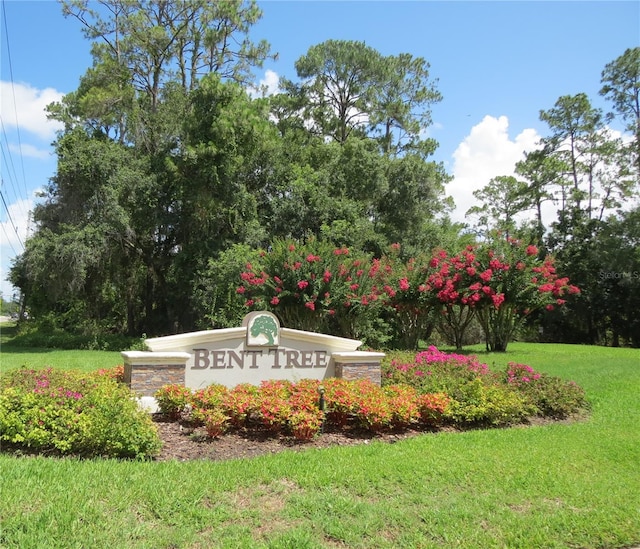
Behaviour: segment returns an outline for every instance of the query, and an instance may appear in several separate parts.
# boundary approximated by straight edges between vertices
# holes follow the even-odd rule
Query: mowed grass
[[[136,462],[0,456],[0,547],[15,548],[245,548],[277,547],[304,548],[344,547],[365,548],[622,548],[640,544],[640,350],[554,345],[511,344],[507,354],[477,354],[492,367],[500,368],[510,361],[526,363],[543,372],[573,380],[585,388],[592,403],[592,414],[586,421],[517,428],[427,434],[392,444],[373,442],[356,446],[282,453],[253,459],[224,462]],[[78,352],[77,365],[89,362],[101,354]],[[3,348],[3,361],[13,364],[14,357]],[[43,366],[52,355],[42,353]]]

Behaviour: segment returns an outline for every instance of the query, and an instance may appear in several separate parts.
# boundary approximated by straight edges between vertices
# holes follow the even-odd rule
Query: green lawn
[[[640,350],[554,345],[511,344],[508,354],[479,354],[489,365],[504,366],[508,361],[525,362],[538,370],[573,380],[586,389],[594,409],[586,422],[535,427],[429,434],[393,444],[372,443],[359,446],[293,452],[229,462],[148,462],[0,457],[0,548],[183,548],[236,547],[473,548],[619,548],[640,545]],[[118,352],[15,353],[2,347],[2,367],[17,367],[27,357],[31,366],[98,368],[121,363]]]

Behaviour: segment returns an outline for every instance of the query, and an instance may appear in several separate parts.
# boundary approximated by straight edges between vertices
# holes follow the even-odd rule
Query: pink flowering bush
[[[477,357],[442,352],[432,345],[428,350],[416,354],[411,357],[401,358],[393,358],[389,366],[384,372],[385,381],[391,384],[404,383],[417,388],[420,393],[445,393],[454,396],[460,386],[479,377],[488,376],[489,372],[488,366],[478,361]]]
[[[364,255],[355,256],[346,248],[311,239],[305,243],[292,240],[275,240],[267,251],[261,254],[260,264],[247,264],[246,269],[240,276],[241,282],[237,289],[247,308],[254,310],[270,310],[278,316],[285,327],[314,331],[327,332],[332,327],[338,327],[346,337],[357,337],[367,322],[367,315],[376,315],[372,310],[376,305],[378,297],[373,287],[373,278],[370,274],[369,257]]]
[[[579,289],[557,274],[551,257],[538,259],[538,248],[532,245],[525,246],[523,242],[512,238],[504,239],[498,236],[492,241],[479,246],[468,246],[463,252],[451,255],[446,250],[439,250],[432,257],[430,265],[433,270],[426,282],[427,289],[435,294],[441,305],[440,323],[444,330],[450,334],[457,348],[461,348],[464,334],[474,318],[478,318],[485,334],[488,350],[495,351],[505,351],[510,340],[528,315],[543,308],[550,309],[565,303],[565,296],[579,293]]]
[[[434,347],[410,357],[407,353],[398,354],[383,364],[383,382],[392,386],[399,384],[413,386],[419,395],[442,395],[447,398],[446,410],[442,410],[440,417],[458,424],[479,424],[502,425],[521,421],[534,415],[550,417],[565,417],[588,407],[583,390],[573,382],[569,382],[537,372],[528,365],[512,363],[502,372],[494,372],[474,356],[443,352]]]
[[[430,291],[427,283],[431,270],[428,257],[410,258],[405,262],[400,259],[401,248],[399,244],[395,244],[390,247],[388,255],[384,256],[381,261],[381,267],[377,271],[377,288],[382,289],[381,298],[384,304],[390,309],[391,329],[394,345],[399,348],[406,349],[417,349],[421,339],[427,339],[435,328],[438,302],[434,293]]]
[[[512,238],[496,238],[492,242],[479,247],[477,251],[478,270],[482,270],[482,280],[474,283],[482,297],[476,305],[478,318],[485,334],[488,351],[505,351],[514,334],[528,316],[535,312],[543,309],[550,310],[565,303],[568,296],[580,293],[579,288],[570,284],[568,277],[560,277],[556,271],[553,258],[548,256],[541,260],[538,256],[539,251],[535,245],[525,245],[522,241]]]
[[[534,408],[537,415],[546,417],[563,418],[584,409],[588,409],[589,405],[584,390],[574,382],[562,380],[560,378],[537,372],[531,366],[510,362],[503,375],[503,380],[530,403]]]

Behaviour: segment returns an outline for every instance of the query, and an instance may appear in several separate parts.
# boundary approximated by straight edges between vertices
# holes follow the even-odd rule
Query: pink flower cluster
[[[541,378],[541,374],[537,373],[533,368],[525,364],[510,362],[507,369],[507,382],[513,384],[529,383]]]
[[[423,351],[417,354],[415,358],[416,364],[427,366],[432,365],[447,365],[466,368],[469,371],[481,374],[485,374],[489,372],[489,367],[485,364],[480,362],[475,355],[464,355],[453,353],[446,353],[439,350],[434,346],[430,346],[427,351]]]

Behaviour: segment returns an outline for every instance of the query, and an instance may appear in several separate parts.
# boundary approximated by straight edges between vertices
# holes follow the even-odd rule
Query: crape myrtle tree
[[[580,294],[579,289],[557,273],[553,258],[546,256],[540,259],[538,247],[494,232],[493,238],[479,245],[469,245],[460,251],[451,253],[441,249],[430,255],[402,259],[399,244],[392,244],[386,254],[379,258],[312,238],[302,241],[289,239],[275,240],[239,273],[236,293],[247,309],[271,309],[286,327],[327,332],[342,336],[364,339],[367,343],[417,349],[420,340],[426,340],[437,325],[451,335],[458,349],[462,348],[465,332],[474,318],[478,319],[484,331],[488,351],[504,351],[526,319],[542,309],[549,311],[564,304],[568,297]]]

